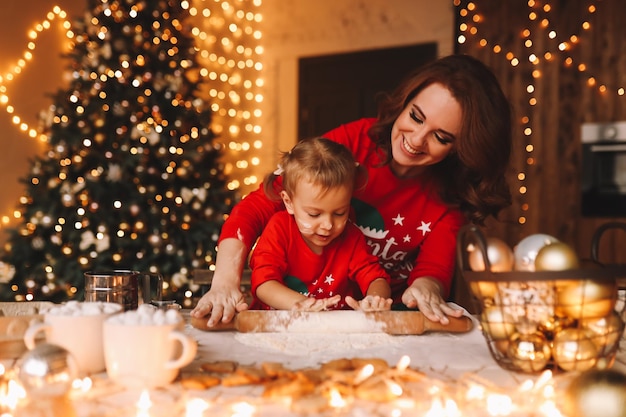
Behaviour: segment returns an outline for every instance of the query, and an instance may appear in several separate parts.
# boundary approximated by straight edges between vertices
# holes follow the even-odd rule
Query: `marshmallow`
[[[115,303],[97,302],[80,302],[71,300],[63,304],[53,306],[42,312],[45,314],[59,316],[89,316],[105,314],[111,314],[121,310],[121,306]]]
[[[129,325],[142,325],[146,326],[155,325],[168,325],[180,323],[183,319],[182,315],[177,310],[170,310],[164,311],[148,304],[141,304],[137,310],[131,310],[110,317],[108,321],[116,324]]]

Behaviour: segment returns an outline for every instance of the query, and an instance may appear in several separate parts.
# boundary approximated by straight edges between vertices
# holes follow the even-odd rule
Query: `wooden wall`
[[[617,94],[617,88],[626,86],[626,0],[571,0],[535,1],[535,7],[528,6],[532,1],[474,0],[465,18],[461,12],[467,1],[457,8],[457,35],[464,34],[468,40],[457,51],[478,57],[494,69],[513,105],[515,146],[510,177],[514,198],[513,206],[504,213],[500,222],[490,222],[484,233],[502,238],[512,246],[529,234],[546,233],[574,246],[581,258],[589,258],[592,235],[597,227],[609,221],[626,221],[626,212],[623,218],[595,218],[583,217],[580,210],[581,124],[586,122],[626,121],[626,96]],[[626,263],[626,231],[612,229],[603,235],[599,248],[600,260],[613,263]],[[564,41],[570,42],[570,47],[563,52],[557,46]],[[519,58],[519,65],[513,66],[507,53]],[[536,54],[540,61],[534,65],[528,58],[530,54]],[[464,22],[476,32],[462,31]],[[550,30],[556,30],[557,38],[551,39],[548,35]],[[597,85],[589,86],[589,77],[594,77]],[[535,89],[532,94],[526,90],[531,83]],[[533,129],[530,136],[523,134],[526,128]],[[589,22],[590,30],[583,30],[584,22]],[[600,85],[606,85],[608,91],[600,92]],[[531,12],[536,12],[537,18],[531,21]],[[519,172],[525,174],[523,181],[518,178]],[[595,12],[590,12],[589,5],[595,5]],[[530,144],[534,149],[530,152],[525,148]],[[526,193],[520,193],[520,187],[526,187]],[[532,98],[536,99],[536,105],[529,104]],[[530,29],[529,35],[524,35],[524,29]],[[498,46],[502,49],[498,54],[494,49]],[[541,75],[533,78],[533,70]],[[546,52],[553,54],[547,60]],[[574,44],[572,34],[577,36]],[[523,224],[518,220],[525,217]]]

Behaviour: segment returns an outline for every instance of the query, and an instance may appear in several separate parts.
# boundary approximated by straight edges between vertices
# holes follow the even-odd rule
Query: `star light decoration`
[[[590,21],[593,14],[597,12],[597,1],[591,1],[586,7],[579,25],[579,33],[564,34],[558,33],[551,21],[554,10],[551,1],[541,2],[533,0],[527,0],[528,12],[528,23],[519,35],[527,52],[525,56],[518,56],[511,50],[505,50],[503,46],[482,36],[480,32],[480,25],[485,21],[477,2],[470,1],[463,5],[463,0],[453,0],[461,20],[459,28],[460,34],[457,40],[457,44],[464,44],[471,38],[479,38],[477,42],[480,48],[490,48],[495,55],[503,54],[506,59],[512,67],[518,67],[525,61],[530,62],[533,67],[531,74],[532,79],[536,80],[542,77],[540,65],[545,62],[554,62],[561,57],[565,66],[574,68],[588,78],[586,83],[589,88],[595,88],[601,94],[613,93],[623,97],[626,93],[626,87],[622,85],[610,86],[600,81],[590,72],[588,62],[576,62],[575,57],[570,53],[580,44],[581,36],[593,29]],[[532,113],[539,103],[536,94],[535,83],[531,82],[525,87],[528,95],[528,113],[521,117],[523,133],[526,138],[525,150],[527,154],[526,165],[530,166],[535,164],[533,140]],[[517,191],[522,195],[526,194],[527,188],[525,184],[526,172],[521,171],[516,175],[521,184]],[[521,208],[523,212],[528,212],[530,208],[527,203],[523,203]],[[526,216],[522,215],[518,219],[519,224],[526,224]],[[544,42],[533,42],[540,37],[544,37],[548,40]],[[537,45],[547,45],[545,49],[539,50]]]

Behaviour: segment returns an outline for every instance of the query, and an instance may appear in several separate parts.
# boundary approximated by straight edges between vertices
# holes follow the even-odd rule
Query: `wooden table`
[[[319,335],[323,340],[306,347],[306,340],[284,335],[282,341],[271,335],[259,336],[255,341],[253,335],[230,332],[204,332],[187,325],[185,331],[198,341],[199,349],[195,361],[180,372],[182,377],[195,373],[203,363],[225,360],[236,361],[240,364],[257,366],[264,362],[279,362],[292,369],[314,368],[325,362],[339,358],[380,358],[386,360],[392,368],[406,355],[411,359],[410,366],[418,369],[427,376],[431,388],[425,390],[422,398],[407,404],[384,404],[359,400],[346,407],[309,415],[348,416],[416,416],[416,407],[427,410],[432,409],[436,395],[425,391],[433,390],[451,396],[457,395],[456,391],[471,384],[509,393],[516,402],[530,401],[537,391],[522,391],[537,383],[541,376],[516,373],[504,370],[492,359],[478,325],[470,333],[460,334],[432,333],[418,336],[358,335]],[[204,390],[192,390],[184,388],[179,380],[166,387],[144,393],[140,390],[125,390],[109,381],[104,373],[91,376],[92,387],[88,391],[75,390],[70,393],[70,400],[37,398],[13,411],[13,416],[44,417],[52,416],[74,417],[122,417],[126,416],[159,417],[225,416],[286,417],[306,415],[301,412],[294,412],[288,403],[264,398],[262,385],[231,387],[218,386]],[[626,372],[626,344],[623,340],[614,368]],[[559,390],[573,377],[573,373],[554,376],[555,384]],[[137,406],[143,394],[149,396],[151,407]],[[210,407],[205,412],[189,410],[194,403]],[[486,415],[484,411],[464,410],[463,416]],[[528,410],[521,410],[511,416],[528,416]],[[11,367],[11,363],[4,361],[4,366]],[[440,412],[439,416],[453,415]]]

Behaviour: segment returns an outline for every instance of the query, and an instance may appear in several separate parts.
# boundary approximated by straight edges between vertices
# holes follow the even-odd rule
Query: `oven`
[[[584,123],[581,129],[582,151],[581,207],[583,217],[626,217],[626,121],[609,123]]]

